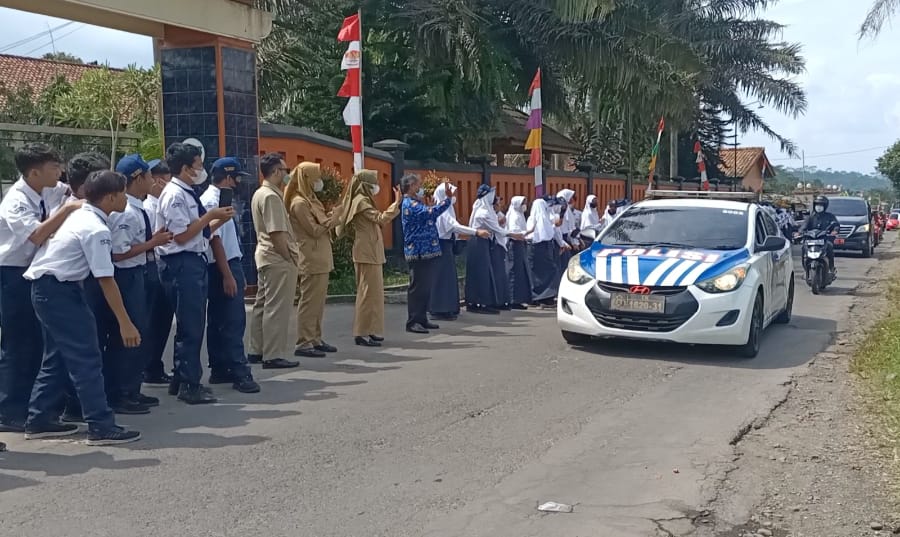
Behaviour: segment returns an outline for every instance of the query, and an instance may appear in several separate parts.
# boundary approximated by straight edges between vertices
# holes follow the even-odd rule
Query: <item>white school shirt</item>
[[[27,280],[36,280],[46,275],[55,276],[60,282],[80,282],[92,275],[97,278],[111,277],[115,274],[111,256],[111,233],[108,226],[108,216],[98,208],[85,202],[82,208],[73,212],[65,221],[54,235],[38,251],[31,265],[23,275]]]
[[[10,188],[0,203],[0,266],[28,267],[35,255],[37,248],[28,238],[42,222],[42,202],[44,219],[49,218],[55,204],[59,205],[68,191],[68,186],[59,182],[56,187],[44,189],[43,193],[36,192],[20,177]]]
[[[235,220],[232,218],[230,221],[225,223],[214,232],[212,236],[219,236],[222,240],[223,246],[227,260],[240,259],[242,254],[238,238]],[[218,208],[221,193],[221,189],[211,184],[200,198],[207,211]],[[214,264],[215,260],[213,254],[211,246],[207,254],[208,260],[210,264]]]
[[[127,203],[125,211],[121,213],[115,212],[110,215],[109,224],[112,240],[112,254],[126,254],[133,246],[147,242],[145,233],[146,227],[142,212],[143,204],[140,199],[127,194]],[[123,269],[145,266],[148,260],[147,252],[122,261],[114,262],[115,267]]]
[[[159,226],[157,221],[158,217],[159,199],[149,194],[143,202],[143,208],[147,213],[151,223],[152,233],[160,230],[162,226]]]
[[[157,214],[157,225],[161,228],[165,228],[176,236],[184,232],[192,223],[200,218],[199,211],[200,207],[197,200],[192,194],[192,187],[174,176],[163,190],[159,199],[159,206]],[[209,242],[201,231],[182,246],[173,240],[155,250],[158,256],[170,255],[185,252],[192,252],[205,255],[209,247]]]

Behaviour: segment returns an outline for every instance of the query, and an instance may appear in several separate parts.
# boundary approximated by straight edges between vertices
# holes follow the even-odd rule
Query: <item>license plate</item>
[[[843,245],[845,242],[845,240],[840,238],[836,238],[838,239],[835,239],[835,245]]]
[[[811,240],[807,241],[807,245],[820,246],[825,244],[825,242],[822,238],[818,240]]]
[[[611,296],[611,302],[610,309],[618,311],[644,313],[654,313],[661,314],[665,313],[665,296],[644,295],[620,293],[613,293]]]

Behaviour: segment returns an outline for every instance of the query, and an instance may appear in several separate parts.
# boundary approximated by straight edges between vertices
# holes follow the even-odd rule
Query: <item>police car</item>
[[[752,358],[758,354],[762,332],[770,323],[790,323],[794,294],[793,263],[790,243],[782,236],[773,218],[752,199],[753,194],[709,192],[652,192],[652,198],[630,206],[598,234],[592,230],[583,231],[586,237],[595,239],[591,248],[573,257],[560,284],[557,307],[558,323],[564,339],[571,345],[583,345],[595,338],[622,338],[692,344],[731,345],[740,356]]]

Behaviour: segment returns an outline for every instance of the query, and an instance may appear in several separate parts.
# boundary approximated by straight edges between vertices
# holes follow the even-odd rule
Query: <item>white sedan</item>
[[[628,208],[597,236],[591,248],[573,257],[560,284],[557,309],[558,321],[564,340],[573,345],[585,345],[595,338],[623,338],[692,344],[733,345],[740,356],[754,357],[758,354],[763,330],[772,323],[790,323],[794,295],[793,266],[790,244],[780,233],[773,219],[757,203],[696,196],[691,199],[657,199],[641,202]]]

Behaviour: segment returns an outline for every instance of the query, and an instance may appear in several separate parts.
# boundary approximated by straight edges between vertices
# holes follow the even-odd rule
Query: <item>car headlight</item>
[[[864,224],[866,225],[859,226],[856,231],[859,232],[869,232],[870,228],[870,224]]]
[[[715,277],[696,284],[696,286],[708,293],[721,293],[733,291],[740,287],[747,275],[748,265],[740,265],[729,270]]]
[[[567,277],[570,282],[580,285],[590,282],[593,278],[582,268],[580,261],[580,255],[574,255],[571,259],[568,265],[567,272]]]

